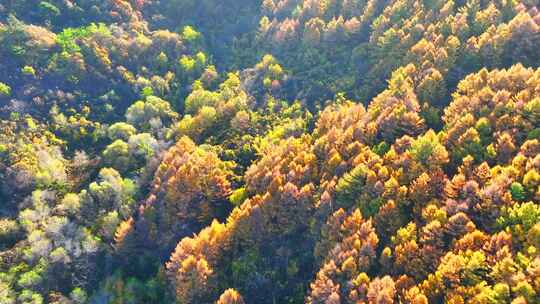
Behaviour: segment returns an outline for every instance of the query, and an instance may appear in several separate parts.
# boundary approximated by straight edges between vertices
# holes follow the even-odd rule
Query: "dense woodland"
[[[416,304],[439,303],[462,304],[540,304],[540,2],[533,0],[11,0],[0,0],[0,304],[84,303],[307,304]]]

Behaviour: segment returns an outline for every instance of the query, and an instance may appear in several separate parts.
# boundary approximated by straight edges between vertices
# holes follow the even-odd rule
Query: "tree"
[[[123,122],[119,122],[112,125],[108,128],[107,133],[109,138],[114,141],[117,140],[121,140],[126,141],[133,135],[137,133],[135,127],[129,124]]]
[[[243,304],[245,303],[242,297],[236,290],[232,289],[226,289],[220,297],[216,304]]]
[[[151,134],[147,133],[141,133],[130,136],[128,140],[128,144],[129,154],[132,161],[138,162],[141,164],[145,164],[150,158],[156,154],[156,151],[159,151],[159,145],[157,141]]]
[[[81,209],[77,215],[81,220],[85,220],[91,223],[95,220],[101,217],[106,217],[111,212],[117,212],[120,219],[127,219],[133,211],[135,202],[134,198],[136,190],[135,184],[132,180],[122,177],[119,172],[111,168],[104,168],[99,171],[98,179],[94,182],[90,183],[87,190],[83,190],[79,195],[80,199]],[[112,237],[112,230],[109,237]]]
[[[439,141],[438,137],[434,131],[430,130],[425,134],[412,142],[410,149],[408,151],[413,159],[419,163],[427,168],[439,167],[444,164],[448,162],[448,153],[446,149]]]
[[[342,299],[352,302],[358,301],[363,299],[366,300],[366,293],[357,291],[359,278],[365,276],[374,261],[376,248],[379,240],[374,230],[371,225],[371,220],[367,221],[363,219],[359,209],[354,210],[349,216],[341,216],[345,213],[342,208],[334,213],[332,220],[339,219],[342,221],[339,228],[333,225],[337,224],[330,221],[326,223],[340,230],[327,234],[328,238],[337,238],[330,243],[334,243],[332,249],[328,252],[322,267],[317,274],[314,282],[310,284],[310,291],[307,299],[307,303],[326,303]],[[374,303],[380,303],[374,300],[379,297],[368,293],[367,298]],[[332,234],[337,232],[337,236]],[[344,286],[340,289],[339,290],[339,286]]]
[[[0,97],[5,97],[3,98],[10,97],[11,93],[11,89],[7,84],[0,82]]]
[[[103,157],[105,164],[112,167],[122,171],[126,170],[130,167],[131,161],[129,157],[129,144],[119,138],[112,143],[106,147],[106,148],[103,152]]]
[[[161,248],[171,249],[178,238],[192,233],[210,223],[212,219],[221,217],[225,214],[230,205],[227,200],[232,191],[230,179],[232,178],[231,164],[223,161],[212,151],[197,147],[193,141],[186,137],[182,137],[177,143],[166,152],[155,174],[151,192],[143,207],[142,216],[148,215],[150,218],[153,210],[157,211],[159,216],[153,223],[157,228],[154,240]]]
[[[128,108],[125,115],[128,123],[144,131],[151,130],[153,125],[167,124],[177,119],[178,115],[172,108],[168,102],[158,97],[152,96],[148,96],[145,101],[137,101]]]

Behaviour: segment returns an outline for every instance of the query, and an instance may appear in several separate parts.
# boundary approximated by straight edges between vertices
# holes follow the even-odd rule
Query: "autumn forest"
[[[425,304],[540,304],[540,2],[533,0],[6,0],[0,0],[0,304]]]

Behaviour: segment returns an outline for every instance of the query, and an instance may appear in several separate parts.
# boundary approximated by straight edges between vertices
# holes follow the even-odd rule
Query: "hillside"
[[[161,303],[273,304],[282,303],[331,304],[425,304],[429,303],[524,304],[540,303],[540,2],[524,0],[263,0],[0,0],[0,304]]]

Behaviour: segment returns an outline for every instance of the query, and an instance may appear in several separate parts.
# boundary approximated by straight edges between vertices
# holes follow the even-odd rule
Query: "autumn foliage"
[[[535,1],[304,0],[222,1],[167,0],[46,1],[0,1],[0,240],[0,303],[198,303],[421,304],[433,303],[522,304],[540,302],[540,8]]]

